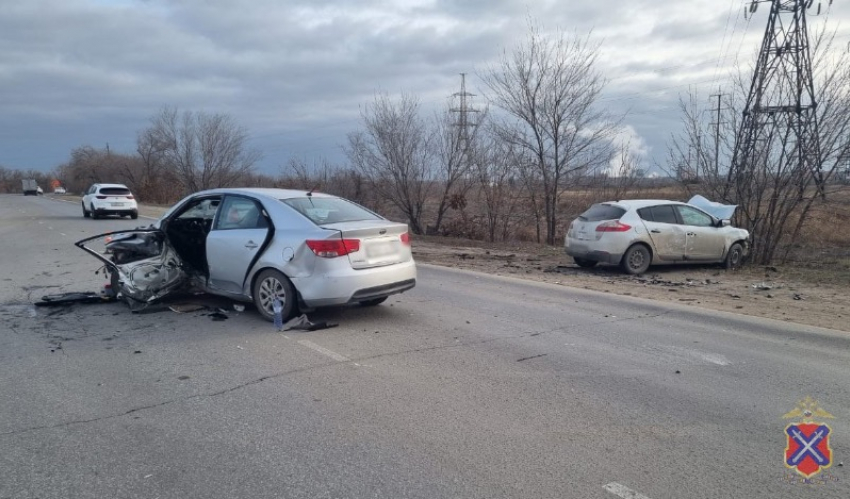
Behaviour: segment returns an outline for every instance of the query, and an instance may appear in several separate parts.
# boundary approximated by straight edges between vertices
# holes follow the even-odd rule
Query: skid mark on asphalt
[[[606,485],[602,488],[612,494],[624,499],[650,499],[649,497],[639,493],[621,484],[614,482],[612,482]]]

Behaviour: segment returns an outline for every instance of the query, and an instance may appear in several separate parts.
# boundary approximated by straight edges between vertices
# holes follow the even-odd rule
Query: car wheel
[[[621,264],[624,271],[633,275],[638,275],[644,273],[649,268],[651,261],[651,255],[649,250],[644,244],[635,244],[628,249],[624,255]]]
[[[598,262],[594,260],[583,259],[583,258],[574,257],[574,260],[577,265],[583,268],[591,268],[597,265]]]
[[[743,257],[743,246],[739,243],[734,243],[730,248],[727,254],[724,264],[727,269],[738,269],[742,265]]]
[[[274,321],[274,314],[273,303],[275,295],[279,297],[282,303],[282,319],[285,321],[293,315],[295,308],[296,295],[294,287],[288,278],[280,272],[274,269],[266,269],[259,273],[255,280],[253,288],[253,301],[258,311],[266,320]]]
[[[368,300],[361,301],[358,303],[362,306],[367,307],[371,307],[379,305],[387,300],[388,297],[384,297],[376,298]]]
[[[130,213],[130,218],[134,220],[137,219],[138,219],[138,212],[136,211],[134,211]]]
[[[91,216],[90,212],[86,210],[84,204],[81,204],[82,208],[83,217],[85,218],[89,218]]]
[[[93,206],[94,205],[90,205],[90,210],[91,218],[93,219],[97,219],[100,217],[95,210]]]

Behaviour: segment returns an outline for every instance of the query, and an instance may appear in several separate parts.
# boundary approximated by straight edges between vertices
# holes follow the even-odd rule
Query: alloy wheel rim
[[[261,305],[266,312],[270,315],[274,314],[273,304],[275,295],[279,297],[282,303],[285,303],[286,297],[282,283],[277,279],[273,277],[270,277],[263,280],[260,287],[260,299]]]
[[[644,257],[643,253],[639,251],[635,251],[630,258],[630,262],[633,269],[637,269],[641,268],[644,262]]]

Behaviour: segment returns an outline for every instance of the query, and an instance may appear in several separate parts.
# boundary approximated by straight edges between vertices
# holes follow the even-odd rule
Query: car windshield
[[[622,208],[613,205],[601,203],[592,205],[592,206],[578,217],[583,221],[594,222],[608,220],[614,220],[618,219],[625,214],[626,210]]]
[[[381,220],[382,218],[368,210],[354,203],[340,198],[324,197],[314,197],[282,199],[281,201],[309,219],[317,225],[364,220]]]

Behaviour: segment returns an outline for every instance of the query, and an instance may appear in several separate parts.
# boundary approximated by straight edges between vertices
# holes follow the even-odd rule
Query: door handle
[[[245,247],[249,249],[254,249],[258,247],[258,245],[252,241],[249,241],[249,242],[245,244]]]
[[[649,232],[657,234],[661,233],[661,231],[657,229],[653,229]]]

